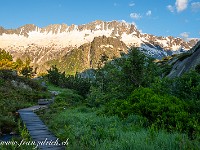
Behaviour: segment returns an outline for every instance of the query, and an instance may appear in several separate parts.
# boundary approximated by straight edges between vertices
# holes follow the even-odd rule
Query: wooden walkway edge
[[[53,135],[48,129],[47,127],[41,120],[34,112],[39,110],[47,108],[47,106],[45,105],[39,105],[35,106],[18,110],[19,114],[29,133],[33,141],[37,143],[35,144],[38,144],[38,148],[41,150],[65,150],[65,146],[60,142],[58,138]],[[41,143],[42,142],[44,143]]]

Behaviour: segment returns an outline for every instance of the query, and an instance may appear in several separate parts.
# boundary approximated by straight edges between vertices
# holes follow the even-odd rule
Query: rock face
[[[186,53],[186,55],[183,55],[182,59],[179,58],[174,64],[172,69],[168,76],[169,77],[175,77],[180,76],[184,73],[189,71],[193,69],[194,70],[196,66],[200,64],[200,40],[191,50]]]
[[[54,59],[47,62],[46,65],[47,66],[51,64],[52,65],[56,65],[61,71],[65,71],[70,74],[72,74],[76,72],[85,70],[91,68],[98,68],[98,65],[101,65],[103,60],[101,59],[111,60],[113,59],[121,56],[121,53],[127,53],[128,49],[125,43],[116,38],[109,37],[103,36],[99,36],[101,37],[95,37],[93,41],[89,43],[84,44],[77,48],[75,48],[65,55],[58,60],[59,59]]]
[[[91,67],[95,67],[95,62],[99,57],[100,53],[106,53],[110,57],[113,49],[115,53],[112,57],[119,56],[116,52],[116,48],[117,49],[121,49],[123,51],[122,47],[132,47],[130,46],[140,47],[142,51],[154,57],[159,59],[166,56],[188,50],[193,47],[196,43],[198,39],[193,39],[187,42],[183,41],[181,38],[167,37],[160,37],[148,34],[140,33],[137,29],[133,24],[129,24],[125,22],[120,22],[116,21],[106,22],[98,20],[84,25],[72,25],[60,24],[50,25],[44,28],[40,28],[34,25],[30,24],[21,27],[16,29],[5,29],[2,27],[0,27],[0,48],[4,49],[8,51],[16,58],[22,58],[30,57],[34,66],[39,66],[43,65],[48,67],[49,63],[55,60],[61,62],[64,58],[71,59],[69,55],[74,55],[78,50],[81,58],[86,65],[83,68],[90,66]],[[91,44],[99,40],[102,45],[98,45],[102,48],[98,48]],[[66,60],[67,63],[71,64],[76,63]],[[91,60],[86,62],[89,54]],[[118,44],[123,42],[120,48]],[[92,50],[92,54],[86,52]],[[96,52],[96,50],[101,50],[101,52]],[[96,57],[93,53],[97,54]],[[117,44],[115,43],[117,39]]]

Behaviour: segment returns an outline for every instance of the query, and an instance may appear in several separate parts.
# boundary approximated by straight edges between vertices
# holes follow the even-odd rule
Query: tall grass
[[[144,149],[157,150],[155,149],[162,150],[188,149],[195,149],[199,146],[192,144],[184,134],[174,133],[168,133],[162,130],[158,131],[153,128],[144,128],[145,120],[144,118],[136,116],[131,116],[125,120],[121,120],[116,116],[109,117],[97,115],[95,111],[85,107],[78,107],[80,108],[66,110],[61,113],[58,113],[53,117],[49,123],[49,126],[54,133],[63,141],[69,139],[69,144],[66,148],[74,150],[76,149],[101,150],[107,149],[112,150],[123,150],[130,149],[139,150]]]

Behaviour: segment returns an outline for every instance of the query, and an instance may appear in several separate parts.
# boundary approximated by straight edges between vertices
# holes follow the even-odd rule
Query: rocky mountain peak
[[[2,27],[0,27],[0,47],[12,53],[14,57],[23,57],[29,55],[32,59],[33,63],[42,64],[53,59],[62,57],[70,52],[75,49],[80,49],[80,46],[84,45],[91,45],[95,49],[101,51],[109,52],[109,58],[113,50],[118,58],[119,54],[115,52],[120,50],[125,51],[124,49],[131,47],[140,47],[142,51],[153,57],[158,59],[162,59],[162,57],[178,53],[189,50],[191,48],[197,43],[198,39],[192,39],[186,42],[180,38],[175,38],[171,36],[167,37],[157,36],[149,34],[144,34],[139,31],[134,24],[132,24],[122,21],[111,21],[107,22],[105,21],[97,20],[87,24],[79,25],[71,24],[73,25],[61,24],[54,24],[41,28],[38,27],[32,24],[28,24],[24,26],[20,27],[16,29],[5,29]]]

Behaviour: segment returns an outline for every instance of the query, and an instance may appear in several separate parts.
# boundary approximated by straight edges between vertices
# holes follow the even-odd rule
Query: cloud
[[[200,10],[200,2],[193,2],[191,5],[191,7],[192,11],[196,12]]]
[[[167,8],[169,11],[173,13],[174,11],[174,7],[172,5],[168,5]]]
[[[131,7],[135,6],[135,3],[129,3],[130,8]]]
[[[137,19],[135,20],[142,18],[142,16],[138,13],[131,13],[130,16],[132,19]]]
[[[146,16],[151,16],[152,12],[153,11],[149,10],[146,12]]]
[[[188,32],[184,32],[179,35],[186,41],[188,40],[189,34]]]
[[[175,4],[177,12],[180,12],[186,9],[188,4],[188,0],[176,0],[176,3]]]

